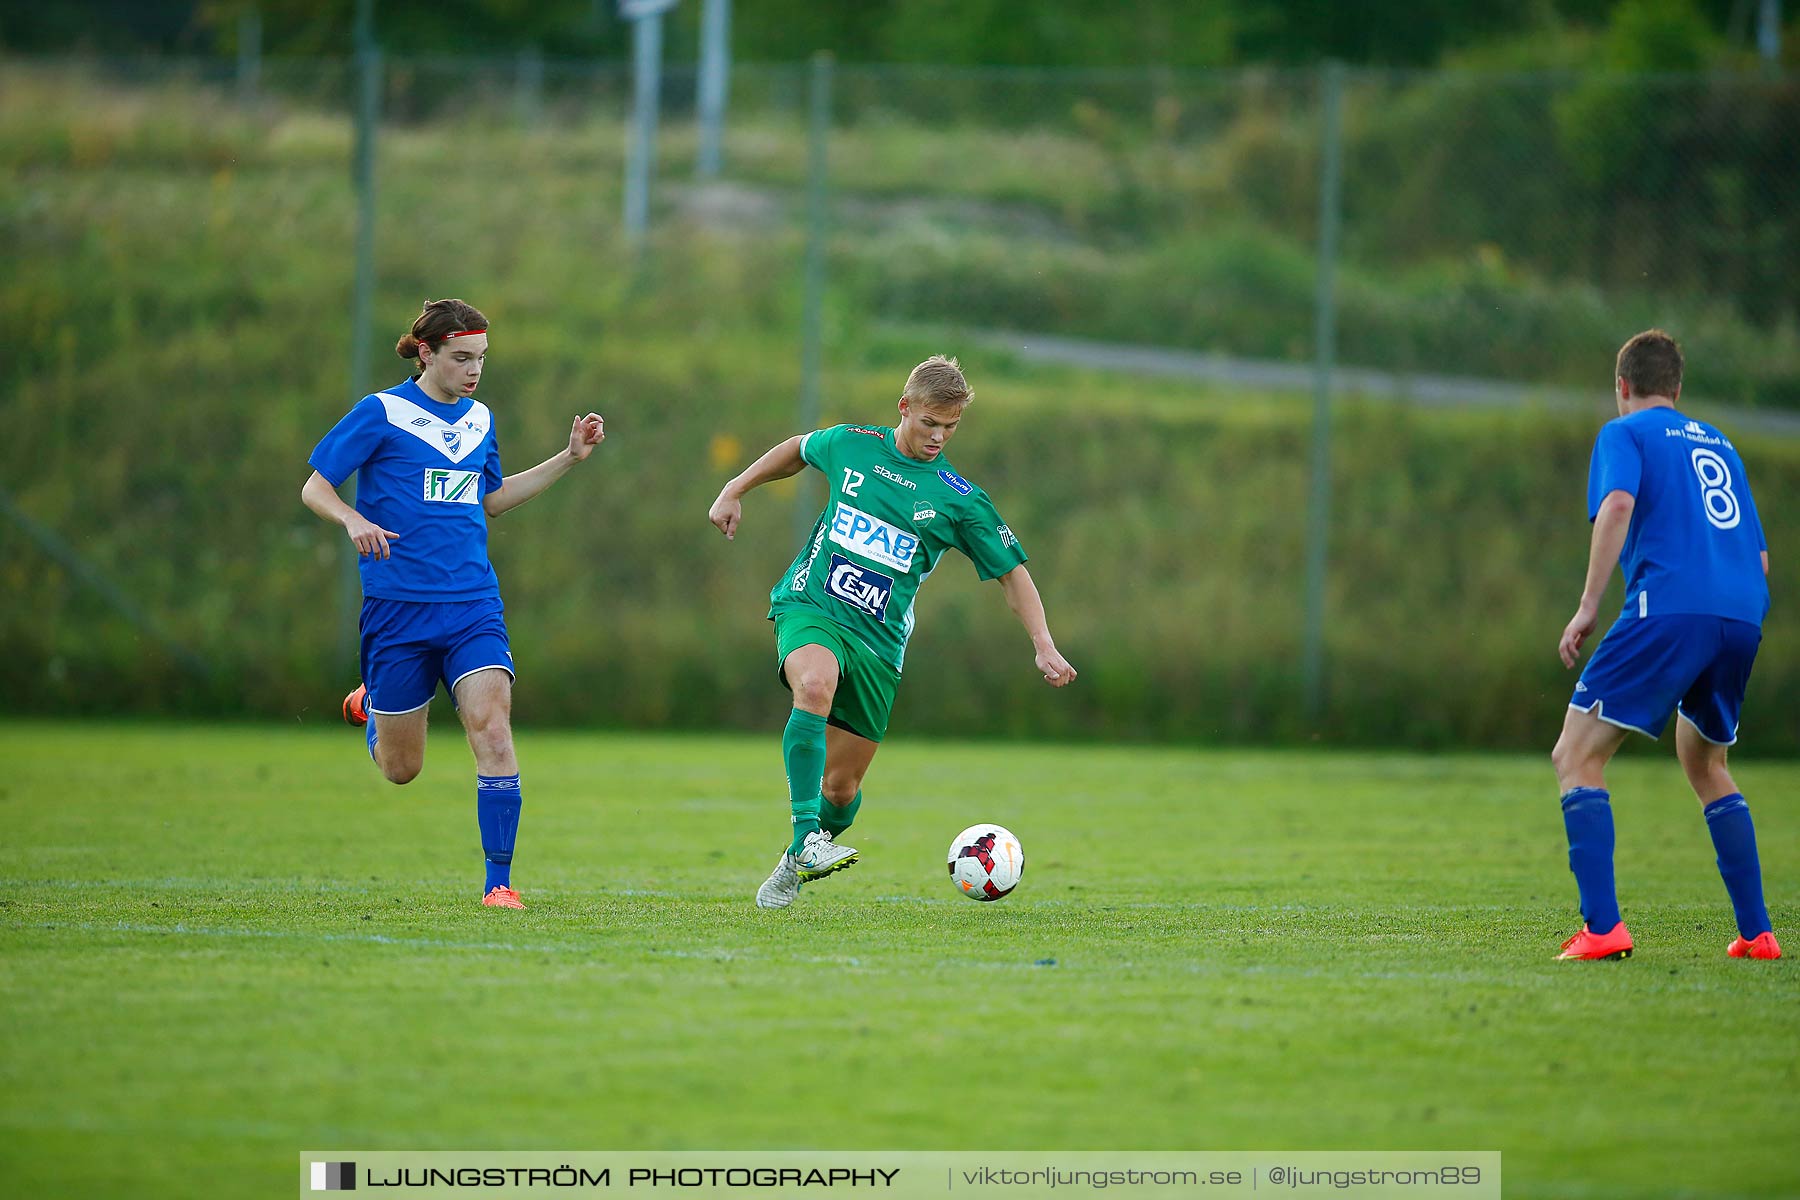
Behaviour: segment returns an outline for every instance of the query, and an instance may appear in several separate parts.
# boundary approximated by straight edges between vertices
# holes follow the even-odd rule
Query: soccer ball
[[[947,857],[949,874],[953,883],[963,895],[978,901],[995,901],[1008,895],[1020,882],[1024,864],[1022,847],[1017,837],[1000,825],[985,823],[967,828],[952,841]]]

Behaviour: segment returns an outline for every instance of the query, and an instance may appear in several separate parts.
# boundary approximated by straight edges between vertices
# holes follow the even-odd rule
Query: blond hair
[[[903,392],[903,399],[929,406],[943,406],[964,405],[972,400],[972,392],[955,358],[937,354],[918,364],[910,373]]]

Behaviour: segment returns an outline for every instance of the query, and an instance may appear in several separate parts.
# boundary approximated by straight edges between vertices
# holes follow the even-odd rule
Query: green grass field
[[[470,758],[444,714],[423,777],[403,790],[381,782],[346,729],[13,723],[0,732],[0,1191],[29,1196],[290,1195],[299,1149],[1499,1149],[1509,1196],[1793,1196],[1800,1183],[1792,1142],[1800,990],[1793,964],[1727,960],[1731,921],[1704,827],[1672,761],[1640,750],[1614,767],[1622,900],[1640,950],[1628,963],[1554,964],[1550,956],[1576,920],[1553,784],[1544,758],[944,744],[900,736],[875,764],[855,838],[865,861],[772,915],[750,904],[786,823],[775,739],[522,733],[527,801],[515,876],[530,910],[482,910]],[[1756,809],[1772,910],[1795,951],[1800,765],[1744,761],[1737,774]],[[1019,832],[1030,864],[1018,893],[994,906],[959,899],[941,865],[951,835],[982,818]]]

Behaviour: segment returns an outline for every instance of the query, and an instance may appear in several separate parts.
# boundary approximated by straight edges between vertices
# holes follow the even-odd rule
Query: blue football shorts
[[[429,704],[441,679],[455,699],[455,684],[476,671],[497,667],[514,674],[502,604],[498,597],[456,602],[419,602],[365,597],[360,619],[360,651],[362,678],[368,690],[367,708],[371,713],[393,715],[415,711]]]
[[[1622,616],[1608,631],[1577,682],[1570,706],[1594,714],[1607,722],[1658,738],[1676,709],[1707,741],[1728,746],[1736,741],[1744,693],[1762,637],[1758,624],[1694,613],[1646,617]]]

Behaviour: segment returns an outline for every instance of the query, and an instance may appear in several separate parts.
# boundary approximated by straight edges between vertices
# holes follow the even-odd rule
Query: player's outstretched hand
[[[741,500],[729,499],[722,494],[713,504],[709,511],[709,521],[716,527],[730,540],[734,540],[735,531],[741,518],[742,508]]]
[[[585,416],[576,416],[571,429],[569,448],[572,455],[577,461],[584,460],[605,438],[603,417],[589,411]]]
[[[1036,664],[1048,684],[1053,687],[1064,687],[1077,677],[1077,671],[1059,652],[1053,648],[1036,654]]]
[[[384,560],[391,557],[389,541],[398,539],[400,535],[379,526],[362,517],[360,513],[353,512],[343,523],[347,533],[358,550],[359,556],[371,556]]]
[[[1559,654],[1566,668],[1573,668],[1578,660],[1583,643],[1597,625],[1597,612],[1581,606],[1576,612],[1563,631],[1559,644]]]

